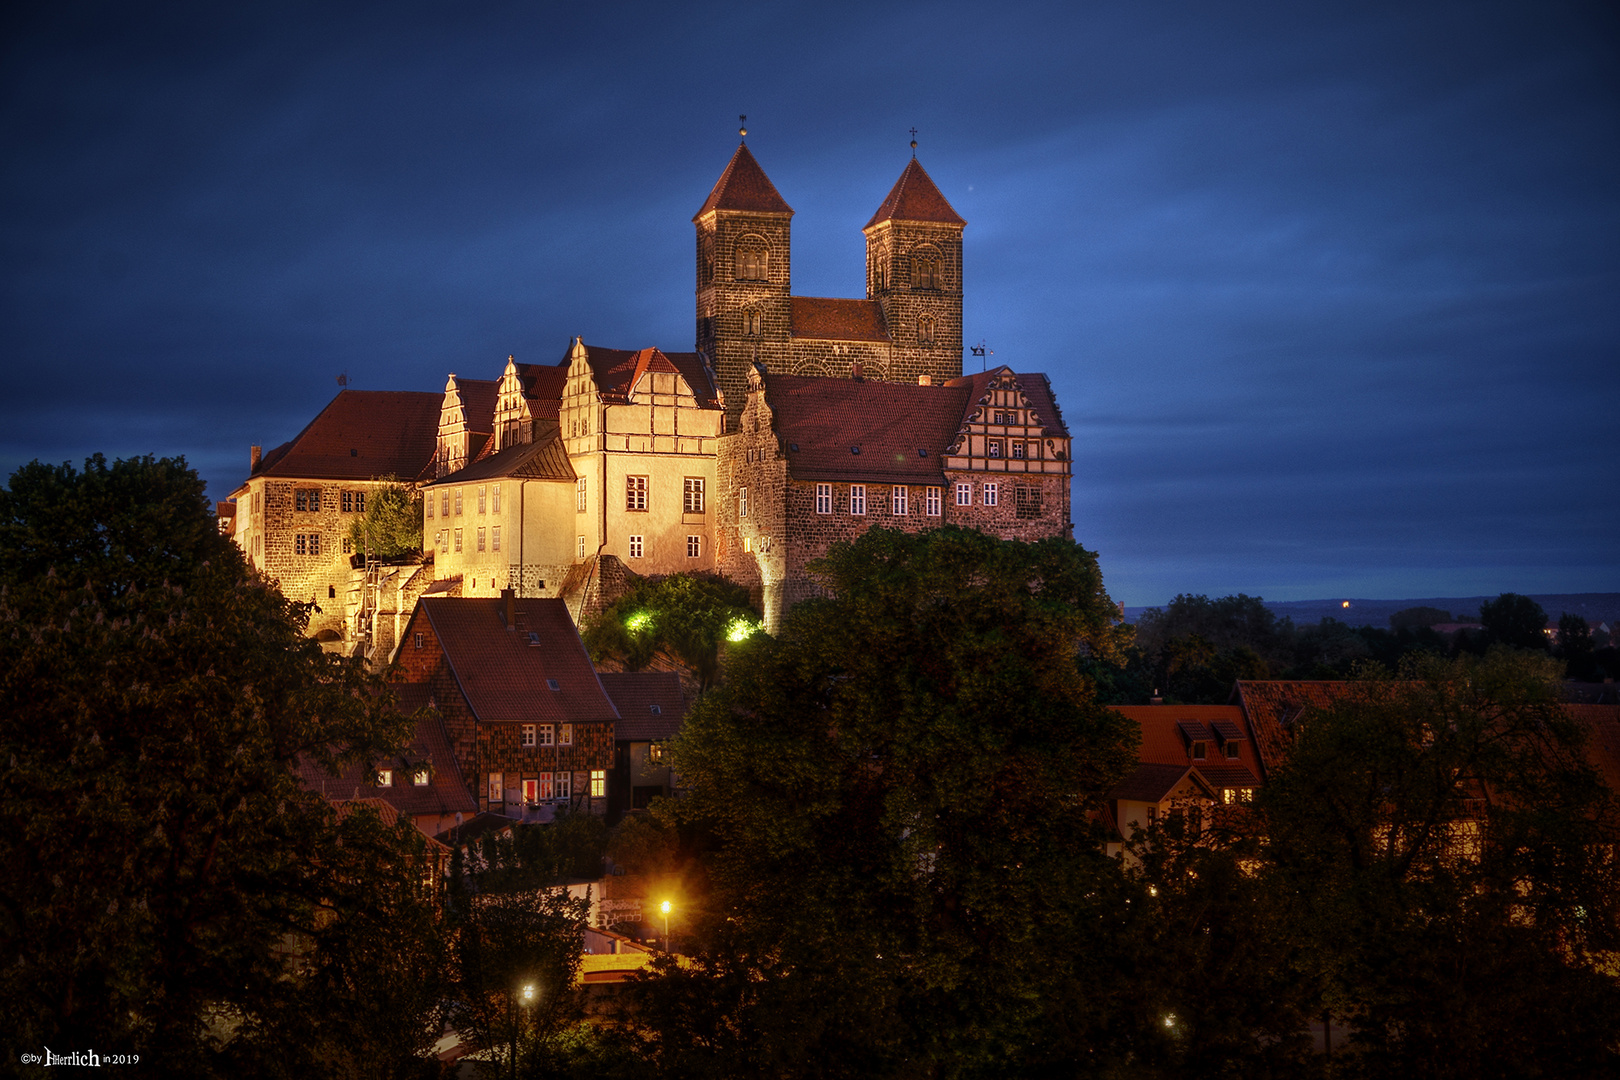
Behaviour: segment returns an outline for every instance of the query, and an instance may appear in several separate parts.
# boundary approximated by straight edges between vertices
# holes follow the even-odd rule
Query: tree
[[[300,977],[286,950],[288,940],[306,940],[317,952],[334,927],[349,931],[340,903],[346,882],[395,882],[413,854],[398,834],[346,825],[295,777],[290,764],[300,755],[334,768],[343,760],[379,755],[407,737],[410,721],[393,710],[382,684],[355,662],[328,655],[302,635],[302,609],[250,575],[234,545],[218,534],[198,478],[180,459],[107,462],[97,455],[81,471],[32,463],[16,473],[0,499],[0,798],[0,946],[0,996],[18,1042],[141,1048],[177,1072],[209,1070],[221,1024],[245,1041],[277,1026],[268,1013]]]
[[[715,1070],[718,1044],[731,1072],[794,1076],[960,1074],[995,1063],[1059,1060],[1092,1035],[1102,1044],[1133,1026],[1093,991],[1115,950],[1103,929],[1128,916],[1116,863],[1106,859],[1088,816],[1101,794],[1134,763],[1134,727],[1098,704],[1076,661],[1082,646],[1105,639],[1115,614],[1093,555],[1062,539],[1020,544],[950,527],[919,535],[874,528],[852,543],[836,545],[816,568],[830,595],[792,609],[780,640],[757,636],[735,650],[725,682],[699,700],[673,753],[690,791],[681,812],[702,822],[716,846],[706,861],[713,890],[692,903],[706,981],[670,974],[670,992],[703,998],[677,1011],[704,1021],[650,1034],[653,1059],[674,1075]],[[1076,947],[1056,954],[1043,946],[1054,939]]]
[[[421,496],[401,484],[393,477],[385,477],[386,485],[368,492],[365,513],[350,521],[349,538],[354,551],[383,559],[393,559],[417,555],[422,551],[424,512]]]
[[[1518,648],[1545,651],[1547,644],[1545,629],[1548,621],[1545,611],[1529,597],[1513,593],[1503,593],[1494,601],[1489,601],[1481,605],[1480,619],[1488,641]]]
[[[741,641],[759,629],[759,614],[750,605],[746,589],[718,575],[706,573],[680,573],[638,580],[624,596],[587,621],[581,636],[594,661],[612,660],[633,671],[643,668],[661,651],[673,657],[691,672],[700,689],[710,688],[718,674],[720,646],[727,640]]]
[[[1441,609],[1425,606],[1419,606],[1400,610],[1388,617],[1391,630],[1398,632],[1402,630],[1417,630],[1452,622],[1451,613]]]
[[[1584,754],[1586,731],[1563,710],[1555,665],[1530,654],[1499,650],[1481,660],[1417,658],[1396,678],[1384,675],[1363,680],[1332,706],[1305,712],[1287,760],[1257,796],[1266,831],[1264,884],[1276,896],[1290,897],[1303,971],[1322,982],[1325,1007],[1352,1024],[1359,1065],[1369,1074],[1473,1077],[1608,1074],[1619,1064],[1620,990],[1612,959],[1620,942],[1620,913],[1615,866],[1616,802]]]
[[[1594,657],[1594,645],[1590,627],[1585,618],[1577,614],[1563,613],[1560,617],[1557,638],[1557,654],[1566,661],[1565,673],[1568,678],[1592,680],[1597,672]]]

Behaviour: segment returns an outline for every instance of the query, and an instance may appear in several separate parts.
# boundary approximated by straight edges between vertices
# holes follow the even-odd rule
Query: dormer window
[[[377,773],[376,787],[392,787],[392,769],[380,769]]]
[[[1240,748],[1238,742],[1234,741],[1227,741],[1225,744],[1225,755],[1227,759],[1232,760],[1238,759],[1240,755]]]
[[[555,692],[560,692],[560,684],[558,680],[554,678],[548,678],[546,681],[549,689]]]
[[[428,786],[430,779],[430,770],[425,766],[421,766],[416,768],[413,774],[413,782],[415,786]]]
[[[1206,748],[1207,744],[1203,741],[1195,741],[1191,743],[1190,752],[1192,760],[1197,761],[1202,761],[1206,759]]]

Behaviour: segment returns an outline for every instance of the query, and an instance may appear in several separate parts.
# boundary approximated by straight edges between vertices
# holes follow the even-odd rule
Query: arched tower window
[[[767,279],[768,265],[768,249],[763,239],[757,236],[745,236],[737,241],[735,252],[735,280],[762,281]]]
[[[940,288],[940,264],[937,256],[928,252],[912,256],[912,288],[920,290],[934,290]]]
[[[749,308],[742,311],[743,333],[748,336],[757,337],[762,334],[762,314],[756,309]]]
[[[930,316],[922,316],[918,322],[918,339],[920,345],[933,345],[936,338],[936,328],[935,319]]]

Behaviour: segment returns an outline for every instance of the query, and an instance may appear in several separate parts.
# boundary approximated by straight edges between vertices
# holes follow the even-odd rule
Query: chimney
[[[862,376],[862,365],[860,361],[856,360],[851,363],[851,379],[854,381],[863,381]]]
[[[501,589],[501,596],[503,603],[507,630],[512,631],[516,630],[515,614],[515,591],[511,588]]]
[[[262,446],[254,445],[250,447],[250,472],[256,470],[259,466],[262,459]]]
[[[926,387],[932,385],[932,377],[928,374],[923,374],[918,376],[918,385]]]
[[[1150,702],[1153,705],[1163,705],[1163,699],[1155,687]]]

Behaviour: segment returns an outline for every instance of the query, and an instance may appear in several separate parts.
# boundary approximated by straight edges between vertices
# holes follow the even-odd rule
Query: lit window
[[[742,541],[743,551],[746,553],[752,553],[753,549],[753,541],[751,537],[744,537]]]
[[[700,535],[687,535],[687,558],[696,558],[700,557],[701,551],[701,546]]]
[[[463,515],[463,492],[460,487],[454,490],[454,511],[457,516]]]
[[[550,801],[553,797],[553,774],[549,772],[544,772],[539,774],[539,799],[542,801]]]
[[[492,512],[498,515],[501,511],[501,492],[500,485],[493,485],[492,492]]]
[[[930,486],[925,488],[925,516],[936,517],[941,516],[941,489],[937,486]]]
[[[866,512],[866,490],[865,485],[851,485],[850,492],[850,515],[864,516]]]
[[[631,511],[646,511],[648,506],[648,478],[644,476],[628,476],[626,490],[626,510]]]
[[[602,770],[592,770],[590,774],[590,798],[603,798],[606,794],[606,772]]]
[[[537,726],[537,741],[539,746],[550,746],[554,744],[554,730],[553,725],[547,724],[542,724]]]
[[[558,728],[558,745],[568,746],[573,744],[572,734],[572,724],[561,724]]]
[[[630,558],[639,558],[643,557],[643,535],[630,535],[628,538],[628,553]]]
[[[497,552],[501,551],[501,526],[493,526],[491,532],[491,543],[492,551]]]
[[[485,514],[487,505],[487,492],[486,487],[481,485],[477,489],[477,502],[479,514]]]
[[[453,542],[454,551],[458,553],[462,552],[463,548],[463,530],[459,528],[454,529]]]
[[[994,506],[998,505],[998,483],[985,483],[983,486],[983,502],[985,506]]]
[[[579,477],[576,483],[576,512],[583,513],[587,511],[587,479],[583,477]]]
[[[959,483],[955,485],[955,505],[960,506],[972,506],[972,487],[971,483]]]
[[[536,725],[532,724],[523,724],[521,731],[521,745],[524,747],[532,747],[536,745]]]
[[[892,497],[892,513],[896,516],[908,516],[908,489],[903,486],[894,486]]]
[[[1014,442],[1011,447],[1011,451],[1013,459],[1025,459],[1025,445],[1021,442]]]
[[[430,773],[428,768],[424,766],[416,769],[413,775],[413,782],[415,786],[428,786],[430,779]]]
[[[567,772],[556,772],[554,776],[554,798],[561,800],[569,799],[571,795],[571,774]]]
[[[488,801],[492,803],[500,803],[503,799],[503,792],[502,773],[488,773]]]
[[[746,486],[739,489],[738,502],[738,514],[739,518],[746,518],[749,512],[748,499],[748,490]]]
[[[478,527],[476,535],[476,545],[477,551],[482,552],[486,551],[486,531],[484,527]]]
[[[533,779],[522,780],[522,793],[523,801],[527,803],[534,803],[538,801],[538,781]]]
[[[832,485],[819,483],[816,486],[816,513],[821,514],[830,514],[832,510]]]
[[[377,773],[376,787],[392,787],[392,770],[388,769],[380,769]]]

